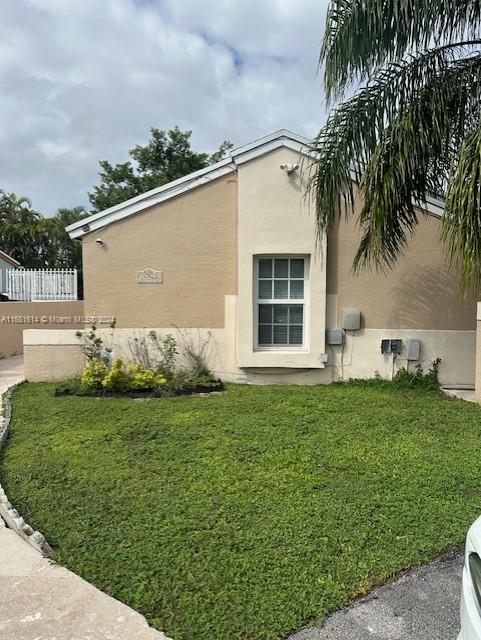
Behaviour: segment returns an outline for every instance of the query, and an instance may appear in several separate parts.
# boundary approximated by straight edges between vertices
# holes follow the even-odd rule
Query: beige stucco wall
[[[176,327],[184,327],[195,340],[209,340],[208,366],[225,381],[262,383],[327,383],[333,380],[375,376],[375,372],[390,378],[397,369],[407,365],[404,354],[395,360],[380,353],[381,338],[417,338],[422,342],[420,363],[426,370],[435,358],[441,357],[440,375],[443,385],[473,385],[475,376],[475,299],[460,297],[455,276],[447,267],[438,235],[440,220],[432,216],[423,217],[406,254],[388,275],[364,271],[354,277],[350,267],[361,236],[354,222],[342,223],[330,234],[328,242],[317,246],[314,219],[304,198],[304,184],[298,172],[289,177],[278,166],[300,161],[297,154],[285,147],[240,165],[236,173],[220,178],[193,191],[115,223],[84,238],[85,313],[117,317],[113,346],[116,354],[129,358],[129,341],[143,328],[152,328],[161,335],[178,333]],[[257,350],[254,344],[255,311],[253,266],[255,255],[302,255],[310,259],[307,341],[303,349]],[[46,336],[32,335],[25,351],[27,364],[33,376],[44,376],[47,368],[67,377],[81,370],[82,361],[78,344],[49,344]],[[361,309],[364,328],[347,335],[344,349],[325,346],[325,327],[338,327],[343,306]],[[163,283],[154,285],[136,284],[136,272],[147,268],[163,271]],[[53,346],[59,349],[57,358],[48,352]],[[65,337],[52,332],[54,342]],[[104,246],[94,243],[100,236]]]
[[[306,179],[298,172],[288,175],[279,167],[283,163],[299,163],[299,154],[284,147],[239,166],[238,172],[238,250],[239,260],[238,283],[237,359],[239,367],[267,367],[324,368],[320,358],[324,352],[326,284],[326,272],[322,252],[317,250],[314,221],[304,196]],[[305,347],[281,350],[260,350],[255,347],[254,330],[256,319],[256,307],[253,294],[255,288],[253,267],[255,258],[264,255],[282,255],[306,257],[309,263],[308,299],[306,303],[305,326]]]
[[[71,329],[83,328],[83,324],[75,321],[75,316],[83,316],[83,301],[66,301],[50,302],[41,301],[37,302],[0,302],[0,356],[6,357],[23,353],[23,330],[34,327],[43,330],[65,328]]]
[[[465,298],[460,294],[456,274],[448,267],[439,237],[440,218],[420,215],[420,223],[405,255],[399,259],[393,270],[386,273],[364,270],[355,276],[352,271],[353,259],[362,235],[354,220],[342,222],[330,234],[328,244],[328,268],[327,291],[330,296],[330,317],[339,320],[342,307],[352,307],[361,309],[364,326],[370,328],[433,330],[475,330],[476,306],[476,297],[471,295]]]
[[[82,370],[84,362],[84,357],[79,346],[52,345],[31,345],[25,346],[24,357],[24,361],[25,379],[31,382],[52,382],[65,380],[77,376]]]
[[[182,327],[222,327],[224,322],[224,295],[236,293],[237,277],[236,227],[237,223],[237,180],[235,174],[230,174],[194,190],[120,221],[88,236],[83,239],[84,293],[86,314],[115,316],[119,327],[177,326]],[[136,273],[147,268],[163,272],[163,284],[137,284]],[[103,247],[95,242],[98,237],[104,241]]]
[[[78,329],[50,329],[46,330],[28,329],[23,332],[24,347],[24,363],[25,379],[31,382],[60,381],[76,376],[81,372],[84,365],[84,357],[81,347],[81,341],[78,335]]]
[[[178,342],[180,354],[180,364],[185,363],[182,354],[186,335],[194,344],[201,345],[207,343],[205,354],[208,366],[216,375],[226,381],[241,383],[266,384],[326,384],[336,380],[347,380],[351,378],[370,378],[377,374],[389,380],[401,367],[408,366],[412,369],[417,363],[408,364],[403,356],[396,359],[381,354],[379,348],[381,338],[418,338],[421,342],[421,354],[420,363],[427,371],[435,358],[442,358],[439,370],[440,380],[443,385],[455,387],[474,387],[475,373],[475,353],[476,331],[430,331],[369,329],[347,335],[344,350],[340,347],[328,347],[329,360],[324,369],[275,367],[241,368],[237,365],[235,337],[236,307],[236,296],[226,296],[226,328],[199,329],[195,328],[180,330],[174,328],[132,329],[100,329],[99,333],[104,339],[106,345],[113,348],[113,356],[132,359],[132,343],[153,329],[160,336],[173,335]],[[83,356],[80,349],[80,343],[75,331],[55,330],[43,331],[27,330],[25,334],[24,352],[26,376],[30,381],[60,380],[79,374],[83,365]],[[478,381],[481,374],[481,365],[478,364]]]

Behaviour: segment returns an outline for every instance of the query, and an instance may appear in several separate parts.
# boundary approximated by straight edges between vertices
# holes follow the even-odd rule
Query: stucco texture
[[[116,317],[117,327],[204,327],[215,328],[224,326],[224,295],[236,293],[237,273],[236,229],[237,221],[237,181],[234,173],[115,223],[84,238],[83,249],[85,308],[87,315],[107,315]],[[162,272],[163,284],[137,284],[137,271],[151,269]],[[94,241],[100,237],[104,244],[100,245]]]
[[[299,154],[289,149],[282,148],[239,166],[238,250],[239,256],[239,293],[237,333],[237,354],[239,367],[259,367],[324,368],[320,355],[324,352],[326,288],[326,270],[322,252],[317,250],[314,218],[310,214],[308,201],[304,197],[307,177],[299,171],[289,175],[279,167],[287,163],[300,164]],[[256,348],[254,332],[256,313],[253,296],[253,272],[254,258],[265,255],[302,256],[308,261],[309,277],[306,293],[304,332],[304,346],[300,348],[263,350]]]
[[[0,357],[6,357],[23,353],[23,333],[25,329],[39,329],[43,330],[60,329],[78,329],[83,328],[83,323],[74,322],[75,316],[83,316],[83,301],[57,301],[53,302],[41,301],[37,302],[6,302],[0,303]],[[65,323],[55,321],[57,316],[61,318],[72,319]],[[28,322],[29,316],[33,321]]]
[[[359,274],[353,274],[352,268],[354,256],[361,238],[361,233],[354,219],[341,223],[330,233],[328,241],[327,293],[334,302],[337,294],[337,309],[332,314],[341,322],[342,307],[360,308],[364,327],[370,329],[464,330],[471,331],[476,330],[476,297],[472,295],[463,298],[459,290],[459,282],[455,273],[448,266],[439,236],[440,219],[433,216],[420,214],[420,222],[404,256],[400,258],[393,270],[386,273],[363,269]]]

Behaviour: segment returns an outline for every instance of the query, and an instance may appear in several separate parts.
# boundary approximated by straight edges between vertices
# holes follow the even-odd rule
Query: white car
[[[457,640],[481,640],[481,516],[473,523],[468,532],[466,540],[465,557],[462,580],[461,609],[460,615],[461,621],[461,630]]]

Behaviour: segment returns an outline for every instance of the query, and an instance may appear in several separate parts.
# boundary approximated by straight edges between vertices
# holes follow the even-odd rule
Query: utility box
[[[355,331],[361,329],[361,315],[359,309],[351,308],[344,308],[342,318],[342,328],[346,330]]]
[[[344,344],[344,340],[345,334],[343,329],[326,329],[326,341],[327,345],[332,346],[336,346]]]
[[[393,354],[400,355],[402,348],[402,339],[381,339],[381,354]]]
[[[406,361],[418,361],[420,358],[420,349],[421,345],[420,340],[416,339],[408,339],[406,342]]]

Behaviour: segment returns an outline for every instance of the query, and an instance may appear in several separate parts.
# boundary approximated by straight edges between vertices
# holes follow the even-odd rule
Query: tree
[[[0,190],[0,247],[26,268],[74,268],[81,269],[81,244],[70,239],[64,228],[88,215],[82,206],[69,209],[65,208],[59,209],[53,217],[45,218],[38,212],[34,210],[28,198]]]
[[[43,220],[48,244],[53,249],[52,254],[51,262],[57,268],[75,268],[80,270],[82,265],[82,257],[81,242],[71,239],[66,231],[66,227],[88,216],[89,215],[82,206],[71,208],[59,208],[54,216]]]
[[[137,145],[128,152],[132,160],[126,162],[113,165],[106,160],[100,161],[100,184],[94,187],[93,192],[88,195],[93,208],[94,213],[100,211],[195,171],[205,167],[221,159],[233,146],[230,142],[224,141],[217,152],[211,155],[204,153],[197,153],[192,150],[190,144],[191,131],[183,132],[176,126],[173,130],[165,131],[155,128],[151,128],[151,138],[146,146]]]
[[[0,247],[24,266],[34,268],[42,266],[41,252],[39,250],[38,241],[42,216],[34,210],[28,198],[0,190]]]
[[[324,83],[327,100],[337,102],[312,145],[316,158],[310,188],[315,198],[319,232],[328,230],[342,214],[353,215],[354,191],[351,176],[358,182],[363,200],[359,220],[363,236],[354,261],[355,270],[365,265],[383,269],[391,267],[405,250],[419,220],[415,207],[421,207],[430,194],[445,194],[445,211],[441,232],[451,264],[459,268],[463,286],[481,285],[481,3],[461,0],[330,0],[320,61],[324,64]],[[348,100],[344,96],[356,81],[362,86]]]

